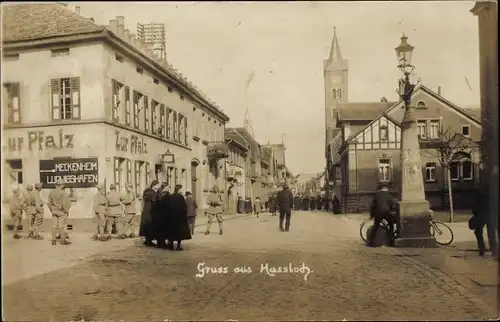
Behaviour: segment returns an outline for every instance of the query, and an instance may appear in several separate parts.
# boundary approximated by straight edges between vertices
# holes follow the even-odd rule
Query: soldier
[[[223,212],[222,205],[222,201],[220,196],[218,187],[215,185],[212,190],[210,195],[208,197],[207,203],[209,206],[209,208],[205,214],[208,214],[208,221],[206,230],[205,235],[210,234],[210,227],[215,216],[219,225],[220,235],[223,235],[223,228],[222,221],[223,223],[222,212]]]
[[[107,237],[105,238],[110,239],[111,235],[113,224],[115,224],[117,237],[124,240],[124,236],[122,234],[123,209],[120,199],[121,197],[118,191],[116,191],[116,185],[111,183],[110,188],[110,192],[106,195],[107,201]]]
[[[19,188],[15,187],[13,190],[13,196],[10,198],[9,203],[10,213],[13,224],[13,231],[14,233],[13,238],[15,239],[19,239],[22,237],[18,234],[20,223],[21,225],[23,206],[23,201],[21,197]]]
[[[106,223],[106,217],[107,199],[104,192],[104,185],[100,185],[96,187],[98,191],[94,197],[93,202],[94,219],[97,224],[97,233],[92,238],[93,240],[98,241],[106,241],[107,239],[104,235],[104,230]]]
[[[43,223],[44,215],[44,203],[41,197],[40,193],[42,188],[42,184],[40,183],[36,183],[35,186],[35,190],[32,195],[34,200],[33,199],[32,204],[35,206],[36,212],[33,225],[33,235],[35,240],[42,240],[44,239],[40,234],[41,227]]]
[[[29,184],[28,184],[26,188],[26,194],[23,201],[23,207],[26,214],[28,226],[28,238],[33,238],[35,237],[34,232],[35,220],[37,212],[35,204],[34,197],[33,185]]]
[[[196,214],[197,205],[196,201],[192,198],[191,192],[187,191],[185,195],[186,195],[185,202],[186,200],[187,208],[187,214],[188,224],[190,228],[191,234],[192,235],[194,235],[194,231],[196,218],[197,212]]]
[[[56,184],[56,188],[50,192],[48,199],[48,206],[52,214],[52,245],[56,245],[57,233],[59,230],[59,235],[61,240],[60,245],[68,245],[72,243],[67,240],[65,229],[70,208],[70,203],[69,196],[65,193],[64,188],[64,183],[62,180],[58,180]]]
[[[127,237],[132,238],[136,237],[135,233],[136,229],[136,198],[134,193],[132,190],[132,184],[127,182],[126,187],[126,192],[120,199],[124,206],[124,215],[125,213],[123,236]],[[127,236],[127,231],[129,233]]]

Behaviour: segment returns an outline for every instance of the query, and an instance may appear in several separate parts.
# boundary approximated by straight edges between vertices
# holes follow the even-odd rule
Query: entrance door
[[[193,200],[198,203],[197,194],[197,171],[198,163],[194,161],[192,161],[191,166],[191,191]]]

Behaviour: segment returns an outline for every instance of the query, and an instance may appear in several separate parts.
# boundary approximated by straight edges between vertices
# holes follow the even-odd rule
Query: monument
[[[411,58],[414,47],[407,43],[407,38],[404,34],[401,38],[401,44],[395,49],[398,57],[399,63],[398,68],[403,72],[404,76],[399,82],[399,86],[398,93],[403,101],[405,111],[401,127],[401,183],[400,200],[397,205],[397,211],[400,222],[398,223],[399,231],[399,235],[395,242],[395,247],[424,247],[428,248],[437,246],[435,238],[430,233],[429,210],[429,204],[425,198],[421,163],[417,124],[414,112],[414,108],[411,104],[411,97],[416,86],[410,82],[410,75],[415,68],[411,63]]]

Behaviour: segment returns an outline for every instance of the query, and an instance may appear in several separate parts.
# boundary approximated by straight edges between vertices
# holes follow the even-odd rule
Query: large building
[[[448,195],[447,170],[442,168],[441,161],[443,154],[439,154],[439,146],[452,147],[453,159],[449,167],[453,196],[454,208],[470,208],[474,190],[479,184],[479,166],[480,156],[479,145],[481,138],[481,123],[476,110],[460,108],[443,97],[439,91],[435,92],[421,84],[416,90],[412,98],[418,125],[425,193],[433,209],[447,207]],[[400,191],[400,152],[401,124],[404,113],[403,102],[383,103],[349,103],[338,109],[337,126],[341,131],[343,144],[339,150],[341,158],[340,166],[341,178],[341,202],[346,212],[369,210],[370,204],[379,182],[387,182],[396,194]]]
[[[122,18],[110,21],[109,26],[100,26],[56,3],[10,4],[3,7],[2,31],[3,61],[3,126],[4,192],[13,184],[27,185],[42,182],[44,188],[41,195],[45,197],[58,179],[63,179],[68,187],[73,203],[71,217],[92,217],[91,206],[96,184],[115,184],[121,189],[130,182],[138,196],[154,178],[168,181],[170,185],[179,183],[192,192],[200,204],[204,204],[204,197],[210,186],[225,181],[220,169],[227,154],[224,138],[225,123],[229,120],[227,115],[166,62],[156,59],[153,52],[126,29]]]
[[[484,170],[490,179],[484,182],[488,185],[489,195],[488,200],[492,201],[490,214],[498,214],[499,179],[498,142],[499,136],[498,127],[499,123],[498,88],[498,6],[497,2],[476,2],[476,4],[471,12],[478,17],[479,35],[479,54],[481,106],[481,115],[483,127],[482,138],[483,143],[481,146],[484,152],[482,153]],[[495,223],[498,225],[498,218]]]
[[[250,147],[247,141],[233,128],[227,128],[225,131],[225,140],[229,149],[229,157],[226,161],[226,176],[228,183],[228,208],[232,213],[236,212],[236,205],[238,197],[245,198],[246,196],[246,165]]]

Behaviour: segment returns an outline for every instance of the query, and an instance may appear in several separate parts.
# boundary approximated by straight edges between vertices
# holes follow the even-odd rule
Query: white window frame
[[[20,87],[20,83],[3,83],[3,101],[5,114],[3,114],[7,116],[7,123],[16,124],[21,123]]]
[[[428,182],[436,182],[436,163],[427,163],[425,169],[425,181]]]
[[[51,118],[58,121],[65,120],[81,119],[80,100],[80,77],[63,77],[56,79],[50,79],[51,105]],[[66,103],[65,99],[69,99],[69,106],[62,106]],[[70,109],[66,113],[66,107]],[[68,93],[64,90],[69,89]]]
[[[473,180],[473,164],[471,160],[464,160],[460,162],[460,175],[464,181],[469,181]],[[470,175],[469,177],[465,177],[464,172],[464,163],[467,163],[465,162],[470,163]]]
[[[385,159],[379,159],[378,162],[379,182],[389,182],[391,181],[392,173],[392,163],[390,159],[389,159],[383,158]]]
[[[427,135],[427,122],[425,121],[417,121],[417,127],[419,138],[424,139],[426,139]]]
[[[461,134],[465,137],[470,137],[470,133],[471,129],[470,125],[462,125],[461,128]],[[467,132],[469,133],[466,135],[463,133],[465,128],[469,129],[468,130]]]
[[[432,139],[438,139],[439,137],[440,120],[433,120],[431,122],[430,120],[429,133],[429,138]],[[435,134],[434,132],[435,129]]]

